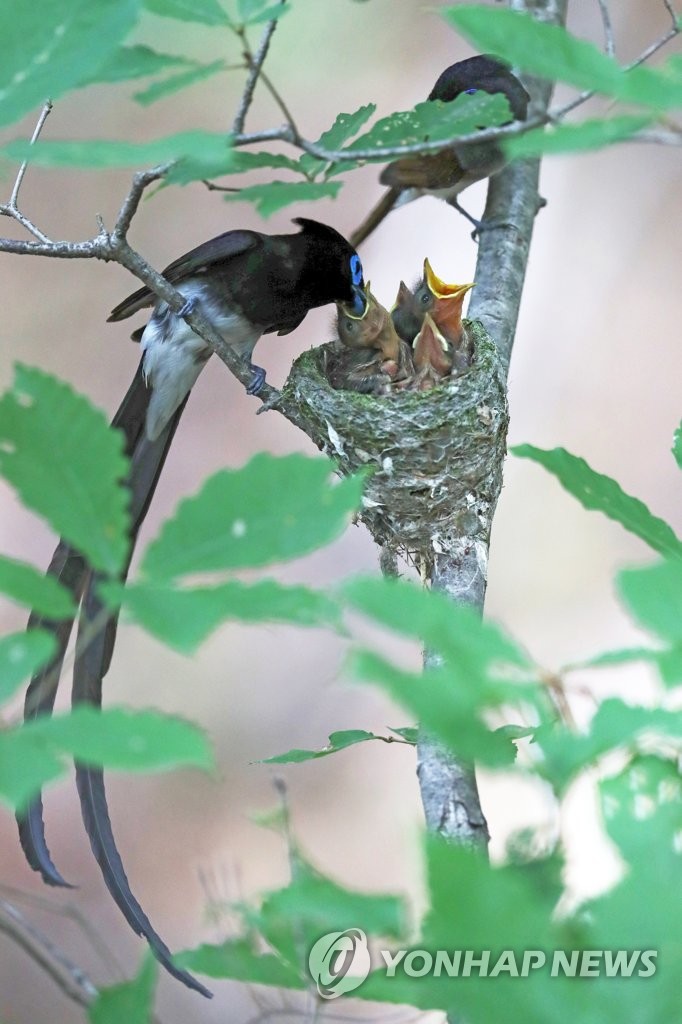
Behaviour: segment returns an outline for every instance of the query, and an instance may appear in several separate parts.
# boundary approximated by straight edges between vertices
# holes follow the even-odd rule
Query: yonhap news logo
[[[308,961],[310,974],[316,984],[319,995],[325,999],[332,999],[352,991],[360,986],[370,973],[371,963],[366,934],[360,929],[352,928],[344,931],[334,932],[323,935],[311,948]]]
[[[524,978],[539,970],[545,970],[552,977],[608,978],[651,977],[657,970],[657,950],[529,950],[446,950],[406,949],[393,951],[378,949],[377,974],[392,978],[398,975],[412,979],[428,976],[457,978],[480,977],[496,978],[501,976]],[[366,935],[361,929],[351,928],[326,934],[316,941],[310,951],[308,963],[310,974],[321,997],[329,1000],[352,992],[360,987],[367,978],[373,966]]]

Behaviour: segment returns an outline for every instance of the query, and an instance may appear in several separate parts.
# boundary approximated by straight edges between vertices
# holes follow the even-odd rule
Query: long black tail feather
[[[39,716],[52,714],[63,664],[74,623],[74,617],[56,622],[31,612],[26,629],[42,628],[52,633],[57,643],[56,653],[48,664],[32,678],[26,692],[24,707],[24,720],[29,721]],[[40,793],[17,818],[20,842],[26,858],[32,869],[40,873],[44,883],[55,886],[70,887],[52,861],[45,837],[42,798]],[[112,426],[124,432],[126,456],[132,456],[143,432],[146,412],[150,396],[141,361],[132,382],[112,421]],[[76,604],[80,602],[88,574],[88,567],[84,558],[64,540],[60,540],[47,571],[48,575],[54,576],[72,595]]]
[[[212,994],[191,975],[173,964],[170,951],[157,933],[131,890],[115,840],[108,810],[102,769],[76,762],[76,777],[83,820],[94,855],[100,867],[106,886],[131,928],[146,939],[155,956],[168,972],[188,987],[208,997]],[[91,572],[86,585],[79,622],[72,699],[73,705],[87,703],[99,708],[102,702],[102,682],[109,668],[113,652],[119,614],[111,613],[94,637],[90,636],[93,624],[106,615],[105,607],[97,595],[98,574]],[[154,491],[176,428],[184,407],[184,402],[154,442],[141,435],[132,458],[129,485],[131,492],[131,553]],[[127,565],[119,578],[126,580]]]
[[[372,234],[394,207],[401,190],[393,187],[387,189],[382,197],[360,225],[349,237],[350,244],[356,248]]]

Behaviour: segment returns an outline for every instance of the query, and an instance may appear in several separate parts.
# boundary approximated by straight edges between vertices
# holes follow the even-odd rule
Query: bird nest
[[[488,542],[491,519],[501,486],[508,417],[505,383],[495,347],[479,321],[464,321],[473,341],[474,355],[472,366],[426,391],[395,390],[384,396],[376,397],[332,388],[325,373],[333,344],[305,351],[294,363],[283,392],[283,400],[296,406],[297,420],[321,450],[332,458],[343,475],[369,468],[360,519],[367,525],[376,542],[430,563],[435,553],[451,550],[463,537]]]

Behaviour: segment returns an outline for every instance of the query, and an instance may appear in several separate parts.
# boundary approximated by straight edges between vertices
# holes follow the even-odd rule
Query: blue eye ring
[[[465,90],[465,94],[471,95],[474,94],[478,92],[477,88],[471,87],[473,88],[470,88]]]
[[[363,274],[362,265],[359,257],[357,254],[353,254],[350,259],[350,267],[352,284],[360,286],[363,281]]]

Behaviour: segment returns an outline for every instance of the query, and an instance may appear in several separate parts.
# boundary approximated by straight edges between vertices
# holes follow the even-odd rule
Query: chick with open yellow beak
[[[350,306],[344,303],[337,303],[337,324],[338,336],[341,343],[329,365],[329,377],[333,387],[375,394],[387,393],[392,383],[406,380],[413,372],[411,348],[397,334],[389,312],[380,304],[372,293],[368,282],[365,288],[366,303],[364,312],[359,317]]]

